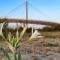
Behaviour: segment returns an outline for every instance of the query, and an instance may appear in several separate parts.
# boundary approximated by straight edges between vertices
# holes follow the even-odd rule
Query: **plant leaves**
[[[22,53],[18,52],[18,60],[21,60],[21,54]]]
[[[21,56],[20,51],[19,52],[15,52],[15,56],[14,54],[15,60],[21,60]]]
[[[17,41],[15,46],[17,46],[19,44],[23,37],[27,29],[27,27],[24,27],[23,31],[21,32],[18,40]]]
[[[7,44],[12,53],[14,53],[15,49],[10,43],[6,41]]]
[[[0,47],[0,51],[3,52],[4,56],[9,60],[11,60],[9,55],[8,54],[8,53],[4,48]],[[5,59],[5,58],[4,57],[4,59]]]
[[[0,27],[0,36],[3,36],[3,31],[2,33],[3,25],[6,23],[4,22],[5,23],[0,23],[1,24],[2,24]]]

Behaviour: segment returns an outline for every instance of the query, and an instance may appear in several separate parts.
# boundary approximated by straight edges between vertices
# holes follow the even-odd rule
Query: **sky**
[[[28,17],[29,17],[29,19],[31,18],[31,19],[39,19],[44,21],[52,21],[52,22],[57,22],[60,23],[60,0],[28,0]],[[0,18],[8,17],[7,18],[25,18],[25,16],[26,14],[25,14],[26,9],[25,9],[25,2],[26,0],[0,0]],[[17,7],[18,6],[18,7]],[[16,7],[17,7],[17,8]],[[16,8],[16,9],[15,9]]]

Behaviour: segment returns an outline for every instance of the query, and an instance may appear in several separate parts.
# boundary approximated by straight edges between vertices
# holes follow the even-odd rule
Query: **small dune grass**
[[[17,50],[20,46],[20,42],[22,39],[27,29],[27,27],[24,27],[22,32],[19,33],[17,29],[16,34],[16,36],[11,36],[13,35],[9,32],[8,36],[9,37],[5,38],[2,32],[2,30],[3,26],[0,30],[0,36],[6,41],[7,45],[8,46],[10,51],[11,51],[13,56],[13,60],[21,60],[21,56],[20,51],[17,51]],[[4,60],[12,60],[11,56],[10,56],[8,51],[4,48],[1,46],[0,47],[0,52],[2,52],[4,56],[4,58],[3,56]],[[1,56],[2,56],[2,55],[1,54]]]

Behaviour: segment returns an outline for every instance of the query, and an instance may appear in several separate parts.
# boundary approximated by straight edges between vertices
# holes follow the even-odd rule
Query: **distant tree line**
[[[40,30],[45,31],[60,31],[60,26],[52,26],[50,27],[45,27],[42,29]]]

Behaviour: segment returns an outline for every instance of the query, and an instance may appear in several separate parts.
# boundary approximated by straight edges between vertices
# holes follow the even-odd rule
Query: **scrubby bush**
[[[18,29],[16,32],[16,36],[12,35],[9,31],[7,38],[6,39],[2,32],[2,29],[0,29],[0,36],[4,39],[6,43],[9,48],[9,49],[12,53],[13,57],[13,60],[21,60],[21,56],[20,51],[17,51],[17,50],[20,46],[20,42],[22,39],[27,29],[27,27],[24,27],[23,31],[19,33],[18,34]],[[4,53],[3,54],[3,56],[1,55],[4,59],[5,60],[12,60],[12,59],[9,54],[9,53],[6,49],[1,46],[0,47],[0,52]],[[2,26],[2,28],[3,28],[3,27]]]

